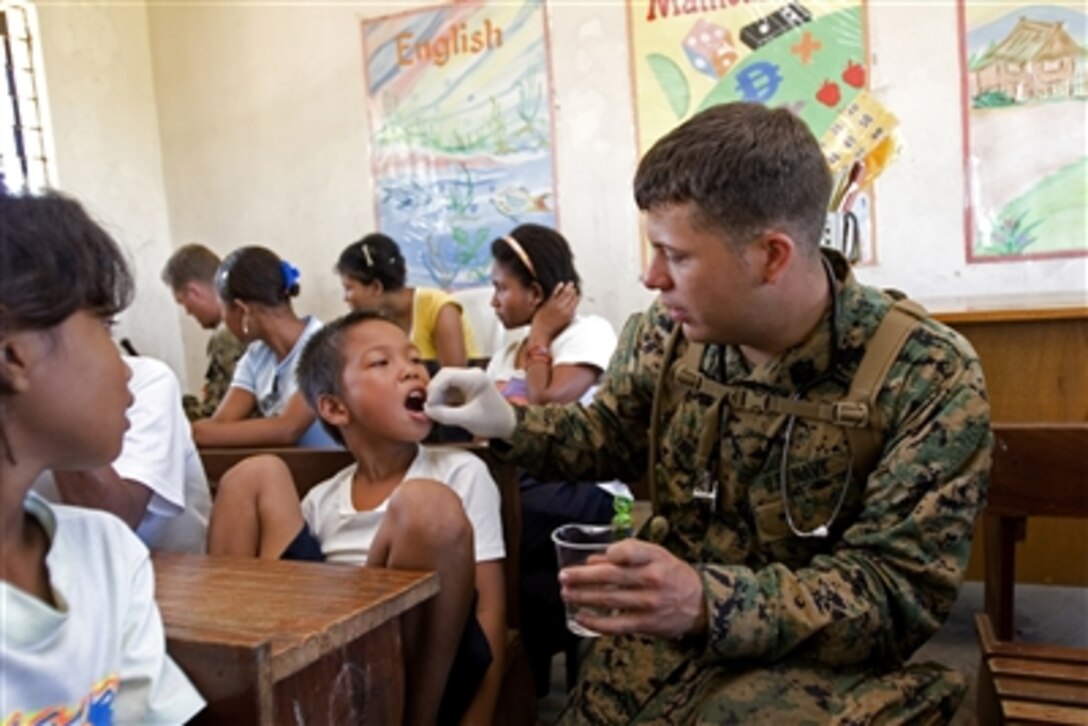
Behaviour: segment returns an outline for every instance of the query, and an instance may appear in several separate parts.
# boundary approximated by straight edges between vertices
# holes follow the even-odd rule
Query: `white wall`
[[[158,121],[153,89],[146,9],[141,5],[70,2],[60,5],[37,5],[39,35],[55,157],[53,165],[57,175],[51,184],[78,198],[129,254],[136,277],[137,296],[133,305],[119,317],[116,338],[128,337],[142,353],[162,358],[184,378],[186,373],[176,306],[169,291],[159,280],[160,270],[172,249],[163,183]]]
[[[141,254],[140,322],[128,320],[137,343],[168,358],[178,348],[177,312],[160,303],[166,290],[150,299],[145,272],[155,278],[165,252],[160,242],[202,241],[223,254],[244,243],[266,243],[303,269],[302,292],[296,309],[328,319],[344,311],[332,265],[343,245],[376,227],[369,165],[360,23],[365,16],[405,10],[411,2],[382,8],[369,4],[239,4],[225,0],[190,4],[151,2],[146,9],[147,38],[138,27],[146,12],[139,7],[61,6],[44,13],[43,37],[51,50],[47,62],[55,115],[62,112],[64,185],[94,203]],[[858,270],[864,282],[901,288],[917,298],[1059,291],[1085,293],[1086,259],[967,265],[964,258],[962,141],[956,4],[870,0],[870,32],[875,60],[873,93],[900,119],[901,152],[875,189],[879,264]],[[573,245],[586,290],[585,307],[619,324],[651,298],[640,286],[639,220],[629,188],[636,161],[626,8],[620,0],[554,1],[549,6],[556,122],[556,157],[560,227]],[[205,333],[188,319],[181,325],[192,385],[199,379]],[[54,63],[61,65],[62,89],[53,89]],[[169,208],[169,229],[162,206],[162,183]],[[161,146],[152,125],[157,110]],[[157,177],[160,152],[164,182]]]

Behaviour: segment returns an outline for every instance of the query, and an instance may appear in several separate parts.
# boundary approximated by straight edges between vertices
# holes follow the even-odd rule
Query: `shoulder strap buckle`
[[[833,423],[840,426],[854,428],[862,428],[868,426],[870,414],[868,402],[847,400],[834,403],[831,407],[831,418]]]
[[[700,391],[705,377],[683,364],[677,364],[675,372],[675,377],[678,383],[685,387],[693,389],[695,391]]]

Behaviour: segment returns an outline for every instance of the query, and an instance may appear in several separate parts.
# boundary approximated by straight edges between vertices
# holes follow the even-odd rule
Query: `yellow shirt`
[[[422,358],[426,360],[436,360],[438,356],[435,340],[435,330],[437,318],[441,309],[447,304],[455,306],[457,310],[463,312],[460,304],[451,295],[440,289],[430,288],[415,288],[413,295],[413,306],[412,329],[409,337],[419,351]],[[481,357],[469,323],[462,313],[461,322],[466,354],[469,359]]]

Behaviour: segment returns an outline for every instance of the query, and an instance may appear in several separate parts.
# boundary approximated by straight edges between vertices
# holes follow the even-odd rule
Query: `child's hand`
[[[529,338],[535,343],[547,345],[572,322],[575,313],[580,300],[580,296],[574,282],[563,282],[556,286],[551,296],[537,309],[532,318],[530,334]]]
[[[463,427],[475,435],[488,438],[508,438],[513,432],[516,425],[516,417],[512,406],[502,395],[483,370],[476,368],[461,368],[443,367],[429,383],[427,401],[424,406],[425,413],[437,423]],[[463,403],[455,404],[451,402],[459,394],[463,399]]]

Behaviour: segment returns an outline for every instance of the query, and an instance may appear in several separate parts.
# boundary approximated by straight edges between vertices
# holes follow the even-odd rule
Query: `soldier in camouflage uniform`
[[[831,182],[816,140],[789,111],[730,103],[702,112],[660,140],[641,162],[634,184],[654,252],[644,283],[661,294],[647,312],[630,320],[593,404],[509,409],[469,372],[440,373],[432,384],[428,409],[434,419],[496,438],[493,448],[532,472],[575,480],[638,477],[648,468],[656,516],[638,538],[613,544],[604,557],[560,573],[564,600],[606,612],[577,616],[585,626],[606,634],[594,643],[563,717],[565,724],[792,723],[938,723],[951,718],[964,692],[963,677],[935,664],[905,664],[913,652],[938,629],[955,600],[969,554],[973,524],[983,502],[990,459],[989,413],[979,361],[965,339],[925,316],[914,324],[874,394],[872,418],[880,424],[876,462],[860,462],[843,427],[771,410],[761,402],[769,397],[832,404],[843,400],[893,297],[857,283],[841,255],[817,249]],[[697,379],[725,384],[725,400],[680,377],[678,367],[689,347],[701,343]],[[451,387],[467,397],[461,407],[442,404]],[[673,356],[665,353],[676,327],[681,328]]]
[[[206,352],[208,361],[200,397],[189,394],[182,396],[186,415],[191,421],[212,416],[229,388],[236,363],[245,350],[245,346],[221,324],[218,300],[215,290],[215,275],[220,263],[218,256],[204,245],[188,244],[179,248],[168,260],[162,272],[162,279],[171,289],[178,304],[204,328],[215,331],[207,343]]]
[[[208,341],[206,351],[208,363],[204,376],[204,381],[200,397],[189,395],[182,396],[186,414],[190,420],[209,417],[214,413],[230,386],[235,366],[245,350],[245,345],[240,341],[224,326],[218,325]]]

